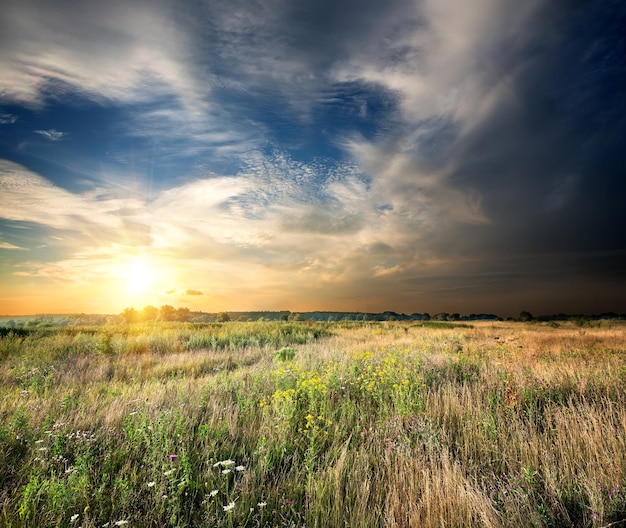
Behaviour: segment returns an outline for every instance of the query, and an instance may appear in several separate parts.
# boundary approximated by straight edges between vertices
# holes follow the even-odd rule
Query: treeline
[[[574,322],[580,325],[584,325],[593,321],[608,320],[626,320],[626,314],[620,314],[613,312],[602,312],[604,313],[590,315],[586,314],[564,314],[564,313],[545,315],[533,316],[529,311],[522,311],[517,319],[509,318],[506,320],[516,320],[522,322],[556,322]]]
[[[104,314],[73,314],[67,315],[49,315],[19,316],[7,317],[0,320],[0,327],[10,329],[34,330],[39,329],[46,328],[70,326],[98,326],[110,322],[111,318],[117,316],[112,316]]]
[[[304,321],[327,322],[352,321],[463,321],[490,320],[503,320],[499,316],[491,314],[478,314],[462,315],[458,313],[439,313],[432,315],[428,313],[420,313],[406,314],[389,311],[378,313],[317,311],[309,312],[271,311],[223,312],[214,313],[193,312],[186,308],[176,308],[166,305],[159,308],[148,306],[139,311],[133,308],[127,308],[118,316],[119,322],[170,321],[193,322],[262,321]]]
[[[147,305],[141,310],[137,310],[132,307],[125,308],[122,313],[118,315],[119,322],[131,323],[138,322],[161,321],[173,321],[186,322],[190,320],[192,313],[188,308],[184,307],[176,308],[170,305],[164,305],[159,308],[151,305]]]
[[[478,314],[462,315],[458,313],[454,313],[450,314],[445,312],[437,313],[432,315],[428,313],[413,313],[409,314],[387,311],[380,313],[346,312],[336,312],[317,311],[311,312],[295,313],[287,312],[287,316],[288,320],[297,319],[320,321],[429,321],[466,321],[489,320],[502,320],[502,318],[493,314]],[[282,312],[281,317],[285,317]]]
[[[441,312],[432,314],[426,312],[406,314],[389,311],[378,313],[321,311],[300,312],[282,311],[229,311],[212,313],[191,311],[186,308],[175,308],[167,304],[159,308],[148,306],[139,311],[129,307],[119,316],[123,322],[160,321],[205,322],[250,321],[303,321],[326,322],[355,321],[428,321],[455,322],[478,321],[502,321],[505,319],[495,314],[485,313],[476,313],[466,314]],[[529,312],[523,310],[517,318],[510,317],[506,320],[525,322],[544,322],[571,321],[579,323],[584,321],[611,320],[626,320],[626,314],[618,314],[613,312],[591,315],[572,315],[562,314],[534,316]]]
[[[379,313],[319,311],[303,312],[279,311],[248,311],[244,312],[228,311],[210,313],[191,310],[185,307],[174,307],[170,305],[164,305],[158,308],[149,304],[140,310],[130,307],[115,315],[104,314],[41,315],[6,318],[0,319],[0,335],[10,330],[21,330],[28,332],[49,327],[80,326],[93,326],[165,321],[200,323],[207,323],[237,321],[301,321],[324,322],[359,321],[407,321],[430,322],[501,321],[505,319],[497,315],[481,313],[465,315],[442,312],[433,314],[425,313],[415,313],[407,314],[390,311]],[[529,311],[522,311],[518,317],[509,317],[505,320],[533,323],[548,323],[553,325],[570,321],[582,327],[600,320],[626,320],[626,315],[612,312],[590,315],[580,315],[558,314],[533,316]]]

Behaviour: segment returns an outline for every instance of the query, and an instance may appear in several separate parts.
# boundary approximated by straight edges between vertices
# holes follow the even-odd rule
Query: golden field
[[[22,334],[6,333],[0,340],[0,524],[4,526],[270,527],[597,527],[626,525],[626,324],[601,320],[587,326],[508,322],[437,323],[361,322],[154,323],[90,327],[45,328]]]

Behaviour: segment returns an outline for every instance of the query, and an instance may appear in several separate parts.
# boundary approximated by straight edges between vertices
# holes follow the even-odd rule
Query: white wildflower
[[[240,466],[235,467],[235,470],[239,472],[243,472],[245,469],[246,468],[242,465],[238,465]]]
[[[231,473],[231,470],[229,469],[225,469],[220,472],[223,474],[227,474]]]
[[[265,502],[260,502],[256,505],[260,508],[263,508],[267,506],[267,502],[263,501]]]
[[[229,467],[235,464],[235,461],[228,459],[214,463],[213,466],[214,467],[218,467],[220,466],[225,467]]]
[[[212,497],[214,497],[220,492],[217,490],[212,490],[209,495]]]
[[[231,502],[227,505],[223,506],[223,510],[225,511],[229,511],[233,510],[235,506],[235,501]]]
[[[151,487],[155,486],[156,482],[155,484],[155,481],[152,481],[148,483],[147,486],[151,488]]]
[[[70,522],[74,522],[79,518],[79,514],[78,513],[73,515],[72,515],[70,519]]]

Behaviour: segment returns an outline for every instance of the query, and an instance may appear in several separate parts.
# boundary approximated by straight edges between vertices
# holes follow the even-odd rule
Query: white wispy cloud
[[[4,112],[0,112],[0,124],[13,124],[17,122],[18,118],[18,116],[8,113]]]
[[[170,103],[139,111],[131,111],[122,126],[122,132],[130,136],[142,138],[150,138],[158,149],[162,160],[192,158],[210,150],[212,159],[220,157],[229,158],[241,157],[262,143],[263,139],[255,128],[245,124],[229,123],[229,117],[224,115],[217,106],[212,105],[201,112],[188,110],[179,104]]]
[[[46,130],[35,130],[34,133],[41,135],[51,141],[55,142],[67,137],[66,133],[59,131],[55,129],[50,129]]]
[[[6,242],[0,241],[0,249],[17,250],[25,250],[27,249],[22,247]]]
[[[128,216],[132,217],[132,212],[144,204],[133,199],[115,198],[102,191],[89,194],[75,194],[56,186],[46,179],[18,164],[5,160],[0,161],[0,216],[5,219],[20,222],[32,222],[52,228],[80,232],[90,235],[105,227],[109,231],[124,230],[123,217],[118,211],[132,211]]]
[[[426,0],[416,4],[413,13],[404,15],[412,25],[387,41],[387,45],[367,49],[367,53],[356,53],[335,68],[337,77],[344,80],[361,80],[381,85],[400,95],[404,120],[416,123],[433,116],[450,115],[461,121],[467,120],[471,124],[483,113],[494,93],[502,89],[501,71],[495,61],[504,44],[517,46],[525,38],[523,27],[541,2],[537,0],[520,4],[509,4],[494,0],[483,0],[461,5],[453,0]]]
[[[187,33],[172,21],[172,13],[160,2],[128,2],[114,1],[105,8],[92,3],[76,5],[71,9],[60,9],[49,2],[34,0],[5,12],[0,27],[4,36],[3,53],[0,59],[0,76],[4,96],[37,107],[50,92],[62,92],[65,86],[97,100],[145,101],[164,94],[175,94],[187,108],[202,108],[207,86],[187,68],[191,65],[185,60],[191,48]]]

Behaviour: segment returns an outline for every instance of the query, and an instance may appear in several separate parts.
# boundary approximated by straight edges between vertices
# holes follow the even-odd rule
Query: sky
[[[510,317],[529,310],[532,314],[626,312],[626,7],[621,0],[472,0],[186,0],[7,0],[0,5],[0,314],[69,313],[120,313],[125,307],[168,304],[198,310],[306,310],[491,313]]]

